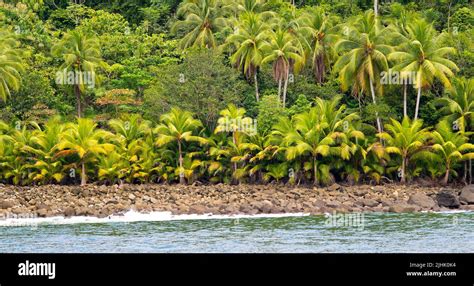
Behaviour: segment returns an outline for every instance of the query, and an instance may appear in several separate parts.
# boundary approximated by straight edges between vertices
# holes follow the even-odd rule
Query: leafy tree
[[[112,134],[106,131],[97,128],[97,124],[90,119],[82,118],[78,118],[76,125],[72,123],[68,124],[65,131],[60,134],[61,138],[57,148],[59,150],[56,155],[58,157],[73,155],[77,155],[79,159],[79,164],[81,167],[81,185],[87,185],[87,173],[86,164],[97,161],[98,156],[102,154],[106,154],[114,150],[114,144],[106,143],[104,141],[112,136]]]
[[[145,92],[144,100],[145,106],[145,113],[147,117],[156,121],[158,120],[160,115],[167,112],[173,107],[177,107],[192,112],[210,130],[214,129],[218,119],[220,110],[224,109],[228,103],[238,103],[241,97],[248,92],[249,86],[240,80],[238,72],[230,67],[224,65],[222,56],[217,56],[211,51],[204,50],[188,54],[183,63],[165,66],[158,74],[156,82],[149,87]]]
[[[423,122],[418,119],[411,121],[408,117],[404,117],[401,123],[395,119],[391,119],[391,124],[386,124],[385,128],[386,128],[388,132],[377,134],[377,136],[387,141],[385,151],[391,154],[398,154],[401,158],[401,167],[399,171],[402,184],[406,182],[406,174],[409,167],[410,161],[414,155],[424,149],[430,136],[427,128],[422,128]]]
[[[414,118],[418,119],[419,108],[422,88],[427,88],[431,86],[435,78],[439,79],[445,87],[449,87],[451,84],[449,78],[453,76],[452,70],[458,70],[456,64],[447,58],[447,55],[455,52],[455,48],[449,47],[439,46],[434,29],[429,24],[422,20],[415,20],[413,24],[409,25],[407,28],[409,35],[407,42],[403,47],[403,51],[392,52],[388,57],[400,63],[393,68],[402,72],[402,76],[405,78],[413,72],[417,73],[414,85],[418,91]]]
[[[58,72],[56,80],[60,83],[68,83],[72,82],[76,99],[76,105],[78,117],[82,117],[82,95],[86,88],[92,85],[95,85],[95,70],[102,62],[100,51],[100,45],[97,39],[86,34],[83,34],[77,31],[73,31],[63,37],[64,38],[52,48],[53,55],[63,58],[63,63]]]
[[[183,146],[184,142],[197,142],[200,144],[206,144],[207,140],[204,138],[194,134],[202,127],[202,123],[198,120],[193,118],[190,112],[181,110],[173,107],[170,112],[162,115],[161,120],[162,123],[156,127],[155,131],[158,135],[155,143],[159,146],[169,146],[170,143],[176,142],[178,149],[178,169],[181,184],[185,183],[183,160]]]
[[[0,97],[4,102],[11,94],[11,90],[18,91],[20,87],[21,77],[20,72],[24,71],[24,66],[22,62],[21,54],[21,50],[19,48],[19,43],[14,37],[11,32],[4,30],[0,30],[0,37],[2,40],[0,43]]]
[[[286,31],[280,29],[270,35],[271,37],[269,43],[264,45],[263,49],[267,55],[262,59],[262,64],[268,63],[272,63],[273,67],[273,77],[278,83],[278,95],[280,99],[282,84],[284,82],[282,99],[281,100],[284,108],[286,103],[286,96],[291,64],[293,64],[296,70],[300,69],[304,63],[304,59],[301,55],[301,50],[299,45],[293,35]]]
[[[178,17],[184,17],[184,20],[177,21],[172,27],[171,32],[175,33],[181,30],[186,32],[186,35],[181,39],[180,43],[182,48],[194,46],[209,48],[214,48],[218,45],[214,34],[226,28],[227,22],[224,16],[225,9],[222,0],[185,0],[180,6],[177,12]]]
[[[358,17],[353,27],[346,27],[344,37],[336,43],[336,50],[342,54],[335,64],[334,70],[339,73],[339,78],[342,90],[346,90],[352,85],[352,92],[357,94],[361,90],[366,93],[371,93],[373,104],[376,105],[376,90],[380,96],[383,91],[380,79],[381,72],[388,70],[388,64],[386,55],[391,51],[392,47],[387,44],[388,30],[380,26],[379,22],[375,21],[375,14],[371,11],[367,11],[363,16]],[[378,132],[382,132],[382,124],[377,112],[376,116]]]
[[[264,57],[264,47],[267,42],[269,31],[269,26],[264,22],[264,18],[259,14],[255,14],[251,12],[241,15],[235,33],[226,38],[228,43],[233,43],[237,49],[230,59],[233,65],[235,65],[243,72],[247,79],[254,78],[256,100],[259,101],[259,93],[257,73]]]
[[[453,132],[450,123],[446,121],[441,121],[438,125],[436,130],[432,133],[434,145],[432,147],[434,153],[440,157],[440,162],[444,162],[445,172],[443,183],[447,184],[451,173],[455,174],[454,168],[458,162],[474,158],[474,145],[469,143],[468,144],[468,139],[462,132]]]

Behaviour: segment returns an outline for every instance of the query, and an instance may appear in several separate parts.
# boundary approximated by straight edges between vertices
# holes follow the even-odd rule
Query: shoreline
[[[25,187],[0,185],[0,219],[4,220],[13,217],[24,218],[79,217],[104,218],[123,215],[131,211],[143,214],[167,212],[174,216],[181,215],[191,215],[238,216],[307,214],[312,215],[319,215],[327,213],[357,213],[390,212],[396,213],[417,212],[474,211],[474,186],[470,185],[463,188],[452,188],[415,185],[406,185],[392,184],[376,186],[366,185],[344,186],[336,184],[324,188],[278,185],[274,184],[262,185],[202,185],[198,186],[150,184],[146,185],[91,185],[82,186],[67,186],[53,185]]]

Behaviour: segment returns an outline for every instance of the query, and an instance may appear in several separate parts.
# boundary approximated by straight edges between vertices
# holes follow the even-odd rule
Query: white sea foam
[[[80,216],[68,217],[68,218],[60,216],[44,218],[12,218],[0,219],[0,227],[5,226],[31,226],[43,224],[89,224],[112,223],[144,222],[165,221],[188,220],[231,219],[258,218],[268,218],[291,217],[296,217],[307,216],[310,214],[302,213],[265,214],[249,215],[219,215],[207,214],[199,215],[195,214],[185,215],[174,215],[170,212],[161,212],[141,213],[134,211],[130,211],[122,215],[114,215],[103,218]]]

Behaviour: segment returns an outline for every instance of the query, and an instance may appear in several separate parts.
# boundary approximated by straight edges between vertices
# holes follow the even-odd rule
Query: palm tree
[[[282,82],[284,82],[282,103],[283,103],[284,108],[286,103],[286,95],[289,76],[291,66],[290,61],[292,61],[296,70],[300,69],[304,63],[304,59],[301,55],[301,50],[296,38],[290,33],[279,28],[277,31],[271,33],[270,42],[264,44],[263,49],[267,55],[262,59],[262,64],[273,62],[273,77],[278,83],[278,96],[281,97],[281,92]]]
[[[63,58],[63,63],[61,67],[61,71],[57,73],[57,77],[56,79],[59,84],[72,84],[74,88],[74,92],[76,97],[77,113],[79,118],[82,117],[82,109],[81,105],[82,99],[82,94],[87,87],[89,87],[95,83],[95,69],[103,63],[100,50],[100,44],[97,38],[82,33],[78,31],[72,31],[64,36],[64,37],[60,42],[53,46],[52,51],[53,55]],[[71,83],[71,77],[73,78]]]
[[[447,90],[447,95],[434,101],[436,106],[440,107],[440,112],[446,116],[445,119],[453,123],[454,128],[462,132],[470,131],[474,125],[474,116],[472,116],[474,109],[474,79],[458,78],[459,79],[454,79],[452,87]]]
[[[381,95],[383,91],[380,79],[381,72],[388,70],[388,65],[386,56],[393,48],[386,44],[389,30],[381,27],[375,19],[373,11],[367,11],[364,15],[358,18],[354,24],[354,28],[343,38],[336,43],[336,49],[341,55],[335,64],[334,70],[339,73],[339,79],[343,90],[347,90],[351,85],[353,93],[358,93],[359,89],[366,93],[371,92],[373,104],[376,105],[376,90]],[[377,112],[376,117],[378,132],[382,132],[382,123]]]
[[[104,143],[104,140],[112,137],[113,135],[105,130],[97,129],[97,124],[90,119],[82,118],[78,118],[77,124],[68,124],[65,131],[61,135],[61,139],[58,145],[58,150],[62,150],[56,153],[56,157],[59,157],[76,154],[79,158],[79,163],[81,166],[81,185],[87,185],[87,175],[86,164],[97,161],[99,155],[105,155],[114,150],[115,146],[109,143]]]
[[[333,24],[333,18],[327,15],[322,8],[317,7],[304,14],[300,19],[301,24],[300,31],[303,37],[306,48],[311,55],[311,60],[316,81],[320,84],[324,83],[326,73],[336,55],[332,44],[335,39],[335,27]]]
[[[417,119],[419,114],[419,109],[421,94],[423,88],[428,88],[432,85],[435,78],[439,80],[446,87],[450,87],[451,83],[449,77],[453,76],[452,70],[458,70],[457,65],[446,57],[446,56],[455,52],[455,48],[440,46],[440,42],[436,36],[436,32],[432,25],[423,20],[415,20],[412,24],[408,25],[407,29],[409,36],[406,43],[402,45],[402,50],[394,52],[389,55],[389,59],[399,63],[392,68],[405,74],[404,78],[409,74],[416,73],[415,85],[414,86],[417,90],[417,96],[415,114],[415,119]]]
[[[11,95],[11,90],[18,91],[20,87],[21,79],[20,72],[24,72],[24,67],[21,56],[21,50],[17,47],[19,47],[19,42],[15,40],[12,34],[8,31],[0,30],[0,38],[2,39],[0,45],[0,99],[6,101]]]
[[[412,24],[413,20],[417,20],[420,18],[419,14],[413,11],[405,9],[402,5],[400,10],[399,8],[394,12],[393,19],[389,19],[389,22],[395,27],[396,31],[400,37],[396,37],[403,43],[397,47],[397,50],[403,50],[403,46],[406,42],[410,35],[407,27]],[[407,105],[407,89],[411,73],[404,72],[400,74],[403,87],[403,108],[404,116],[408,116]],[[388,58],[391,58],[390,53]]]
[[[182,48],[187,48],[192,46],[196,46],[210,48],[214,48],[217,46],[215,37],[215,33],[220,31],[227,25],[225,16],[226,8],[222,0],[185,0],[180,6],[177,12],[177,16],[185,16],[184,20],[177,21],[172,27],[171,31],[174,33],[180,30],[184,30],[187,34],[181,39],[180,44]]]
[[[412,121],[407,117],[406,117],[400,122],[391,118],[391,124],[386,124],[387,132],[377,134],[377,136],[386,141],[387,145],[385,151],[390,154],[398,154],[401,158],[401,164],[400,175],[402,184],[406,182],[406,172],[409,167],[410,159],[417,153],[424,150],[426,143],[430,136],[430,134],[427,128],[422,128],[423,123],[418,118]]]
[[[176,142],[178,146],[178,157],[180,180],[181,185],[185,183],[183,163],[183,142],[197,142],[200,144],[206,144],[207,140],[201,136],[193,135],[198,129],[202,127],[202,123],[198,120],[193,118],[192,114],[187,111],[183,111],[177,108],[172,108],[170,112],[161,116],[160,120],[162,123],[156,127],[155,132],[159,135],[155,142],[159,147],[167,145],[171,143]]]
[[[264,11],[265,9],[265,1],[267,0],[224,0],[230,3],[228,4],[233,5],[233,6],[235,13],[265,13],[269,11]]]
[[[248,117],[244,117],[246,112],[245,108],[239,108],[233,104],[229,104],[228,107],[220,112],[221,117],[218,120],[218,125],[216,128],[214,133],[227,132],[232,132],[232,145],[236,147],[238,146],[238,142],[241,142],[241,137],[248,133],[252,133],[252,130],[250,130],[253,120]],[[233,162],[233,167],[234,173],[237,169],[237,162]]]
[[[65,126],[59,117],[53,117],[42,127],[35,122],[30,122],[36,129],[32,132],[32,136],[31,140],[33,144],[27,145],[22,148],[25,151],[33,155],[34,161],[31,168],[36,170],[36,173],[32,179],[37,182],[50,183],[54,180],[59,184],[64,177],[62,161],[56,158],[56,154],[59,150],[58,145],[60,142],[60,134],[64,131]]]
[[[257,73],[263,59],[264,55],[263,47],[267,42],[269,27],[263,20],[261,15],[250,12],[241,15],[236,32],[227,38],[227,42],[235,45],[237,49],[230,59],[232,63],[238,67],[243,72],[247,79],[253,78],[255,86],[256,100],[259,101],[259,93]]]
[[[468,138],[461,132],[453,132],[451,124],[447,121],[441,121],[438,125],[436,130],[432,132],[434,143],[432,150],[440,157],[439,161],[444,162],[446,171],[443,181],[444,185],[448,183],[450,173],[453,172],[453,169],[457,163],[463,161],[474,158],[474,144],[468,143]]]

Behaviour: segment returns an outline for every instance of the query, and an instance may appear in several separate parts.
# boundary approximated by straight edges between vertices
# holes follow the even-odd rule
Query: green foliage
[[[244,82],[240,81],[237,71],[223,64],[223,58],[215,55],[213,51],[200,51],[192,52],[184,59],[183,63],[169,65],[160,70],[155,83],[150,86],[145,92],[145,114],[152,120],[157,121],[160,115],[168,111],[173,107],[176,107],[193,112],[197,118],[201,120],[209,130],[213,130],[218,118],[220,110],[230,103],[237,103],[242,96],[246,93],[248,87]]]

